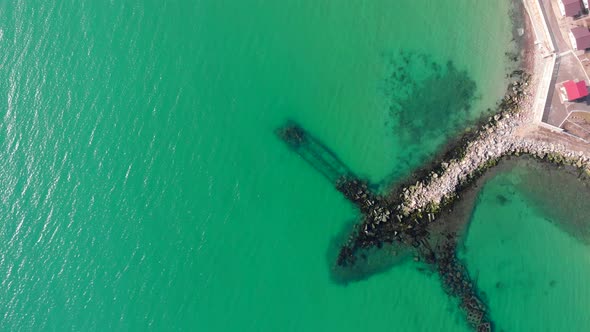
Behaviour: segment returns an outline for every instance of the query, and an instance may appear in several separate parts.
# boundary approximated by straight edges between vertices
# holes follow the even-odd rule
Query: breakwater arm
[[[435,217],[434,212],[409,214],[413,222],[405,223],[407,218],[397,211],[400,205],[370,190],[367,182],[360,179],[326,146],[296,123],[291,121],[277,130],[278,136],[294,151],[329,180],[345,197],[360,209],[362,221],[360,226],[341,250],[336,264],[345,268],[354,266],[358,255],[357,251],[362,248],[366,249],[374,246],[379,249],[384,243],[397,244],[415,249],[423,258],[426,263],[431,265],[440,276],[445,290],[450,296],[457,297],[469,323],[480,331],[491,330],[491,324],[486,306],[477,296],[478,292],[475,283],[470,279],[466,269],[456,255],[456,236],[452,234],[434,234],[434,238],[442,238],[443,242],[433,247],[430,242],[428,227]],[[359,257],[367,257],[364,253]]]

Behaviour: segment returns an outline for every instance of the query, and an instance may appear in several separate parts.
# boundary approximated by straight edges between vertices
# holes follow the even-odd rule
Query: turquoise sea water
[[[281,143],[272,132],[289,118],[297,121],[332,148],[355,172],[376,182],[400,178],[437,151],[439,146],[498,100],[505,89],[506,52],[513,50],[510,1],[457,0],[438,2],[424,0],[328,1],[295,0],[291,1],[10,1],[0,2],[0,102],[3,114],[0,123],[0,172],[2,221],[0,225],[0,298],[5,310],[0,320],[0,330],[60,330],[349,331],[392,328],[402,331],[466,331],[455,303],[444,294],[436,276],[420,272],[409,262],[363,281],[341,286],[330,279],[332,239],[358,218],[355,210],[316,172]],[[489,296],[493,307],[508,299]],[[509,299],[513,305],[528,303],[516,296]],[[511,317],[497,313],[507,327]],[[557,278],[556,289],[567,284]]]

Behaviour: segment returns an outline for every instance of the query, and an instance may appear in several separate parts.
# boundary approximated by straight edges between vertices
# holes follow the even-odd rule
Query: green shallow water
[[[8,1],[0,3],[0,79],[2,114],[0,125],[0,209],[3,219],[0,225],[0,298],[5,310],[0,319],[0,330],[57,330],[348,331],[391,328],[404,331],[466,331],[455,303],[444,294],[436,276],[419,272],[411,262],[345,287],[330,280],[332,239],[358,218],[356,212],[323,178],[283,145],[272,132],[289,118],[297,121],[332,148],[355,172],[376,182],[395,180],[419,166],[449,138],[497,102],[505,89],[506,51],[513,51],[509,1],[349,1],[345,2],[291,1],[147,1],[115,2],[83,1]],[[406,65],[402,50],[411,57]]]
[[[470,274],[477,279],[478,284],[488,301],[492,317],[498,330],[511,331],[586,331],[590,326],[590,318],[587,313],[590,303],[588,278],[590,274],[590,247],[588,243],[588,208],[579,203],[587,200],[590,193],[587,189],[588,183],[581,183],[576,177],[554,169],[542,169],[538,165],[519,162],[514,169],[499,174],[487,183],[479,194],[476,207],[471,218],[471,224],[465,240],[463,256],[469,268]],[[586,216],[584,221],[576,223],[576,227],[572,227],[572,221],[583,212]],[[544,183],[543,189],[538,185]]]

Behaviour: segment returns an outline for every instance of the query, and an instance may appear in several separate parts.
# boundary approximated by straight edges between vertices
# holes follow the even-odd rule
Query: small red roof
[[[565,88],[567,95],[569,101],[579,99],[588,96],[589,94],[588,90],[586,86],[585,81],[580,81],[576,83],[574,81],[570,80],[563,83],[563,87]]]

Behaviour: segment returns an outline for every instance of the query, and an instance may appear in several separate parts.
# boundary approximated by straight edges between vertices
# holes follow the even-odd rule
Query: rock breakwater
[[[582,152],[573,151],[564,145],[524,138],[516,134],[518,129],[531,122],[530,108],[532,104],[529,86],[531,76],[520,70],[513,73],[514,80],[499,106],[499,112],[487,120],[478,130],[467,133],[457,148],[449,153],[449,157],[438,162],[426,176],[410,185],[397,190],[387,197],[375,199],[370,215],[366,215],[361,224],[344,247],[337,263],[345,265],[355,259],[349,255],[361,248],[367,248],[373,246],[381,246],[380,242],[402,241],[415,245],[421,241],[421,237],[428,233],[428,224],[436,221],[438,215],[442,209],[450,207],[464,189],[488,169],[496,165],[501,158],[512,155],[527,155],[554,163],[568,164],[590,172],[590,158]]]
[[[590,159],[586,153],[572,150],[565,145],[527,138],[519,135],[519,130],[532,122],[532,113],[533,97],[529,92],[536,87],[531,82],[531,76],[522,71],[514,71],[511,76],[515,79],[498,107],[498,113],[491,117],[476,130],[466,133],[456,148],[452,150],[424,176],[413,184],[397,189],[384,197],[366,194],[366,187],[355,186],[355,182],[343,181],[351,186],[347,191],[356,193],[354,197],[363,214],[363,220],[340,251],[337,264],[341,266],[355,265],[357,251],[374,247],[380,248],[386,243],[401,243],[418,248],[426,262],[433,265],[440,276],[447,293],[460,299],[462,308],[470,325],[477,331],[491,331],[493,326],[489,317],[489,311],[479,297],[475,284],[470,278],[466,270],[456,256],[456,238],[450,235],[444,243],[431,250],[429,242],[430,225],[436,221],[442,211],[451,209],[463,190],[467,188],[490,168],[496,165],[501,158],[508,156],[530,155],[535,158],[557,164],[566,164],[574,166],[590,173]],[[361,203],[363,197],[371,197],[370,204]]]
[[[489,311],[479,297],[475,283],[471,280],[465,268],[456,256],[456,238],[455,234],[447,235],[445,241],[432,248],[431,239],[444,237],[440,230],[432,229],[442,212],[451,210],[462,192],[491,167],[495,166],[502,157],[525,154],[557,164],[568,164],[590,172],[590,159],[586,153],[574,151],[564,145],[524,137],[518,133],[525,126],[531,123],[533,99],[529,91],[536,89],[528,73],[518,70],[512,73],[513,82],[499,105],[497,114],[489,118],[476,130],[468,131],[454,148],[415,182],[382,195],[372,190],[367,182],[354,175],[326,146],[292,122],[276,132],[293,150],[329,179],[344,196],[359,208],[362,219],[340,250],[337,260],[337,265],[344,268],[354,266],[358,257],[366,259],[366,250],[382,248],[386,244],[394,244],[416,249],[422,259],[433,267],[439,275],[447,293],[460,299],[461,307],[472,327],[479,331],[488,331],[492,329]]]

